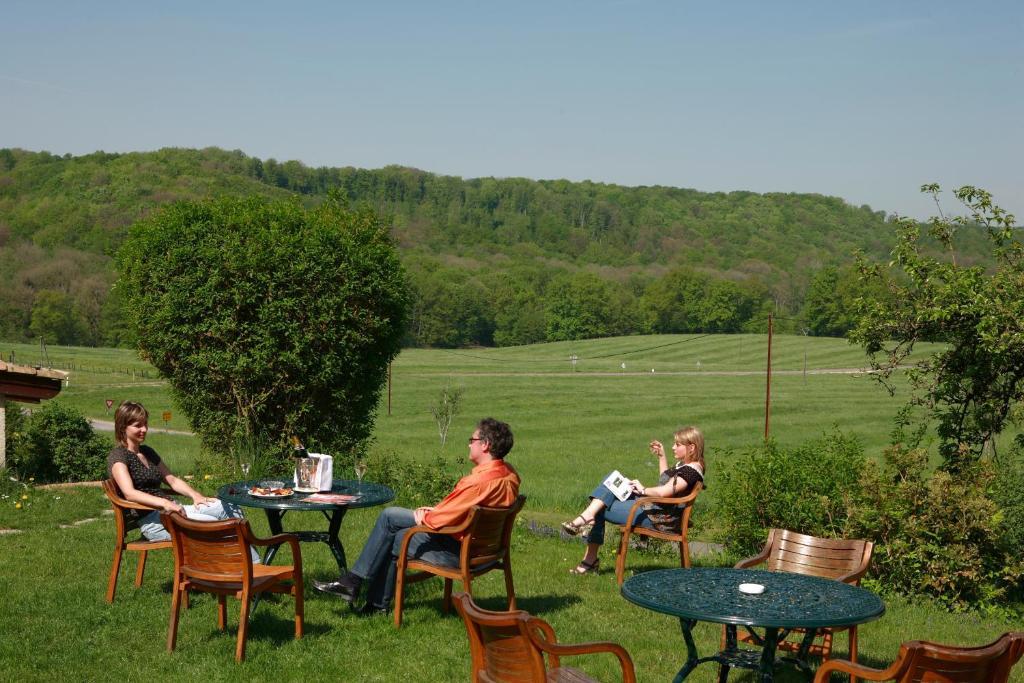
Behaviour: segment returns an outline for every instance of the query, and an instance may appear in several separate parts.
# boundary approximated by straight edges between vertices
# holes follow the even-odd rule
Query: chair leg
[[[248,630],[248,620],[250,608],[250,597],[247,593],[243,593],[241,600],[241,609],[237,640],[236,653],[236,662],[242,662],[245,657],[246,642]]]
[[[123,550],[123,545],[119,544],[115,547],[111,570],[109,578],[106,599],[107,603],[112,603],[114,599]]]
[[[167,646],[167,651],[174,651],[176,644],[176,640],[179,618],[179,613],[183,589],[176,579],[173,587],[171,612]]]
[[[451,597],[453,585],[453,580],[445,577],[444,584],[443,607],[443,613],[446,614],[450,613],[452,601]],[[471,577],[467,576],[463,581],[464,591],[471,596]]]
[[[139,553],[138,563],[135,580],[135,585],[137,588],[142,586],[146,563],[147,555],[147,551],[142,549]]]
[[[504,564],[505,579],[508,602],[508,611],[516,610],[515,593],[511,569],[508,558],[506,557]]]
[[[222,631],[226,630],[227,624],[226,595],[218,595],[218,629]]]
[[[396,628],[401,628],[404,598],[405,584],[405,570],[404,563],[400,563],[397,568],[394,602],[394,624]]]
[[[849,653],[850,661],[857,664],[858,631],[856,626],[851,626],[848,632],[849,644]],[[857,683],[857,677],[851,674],[850,679],[850,683]]]
[[[301,576],[295,579],[292,590],[295,601],[295,639],[301,639],[304,634],[304,591]]]
[[[681,566],[684,568],[689,569],[691,565],[690,562],[690,556],[688,544],[687,540],[681,540],[679,543]]]
[[[616,559],[616,577],[617,583],[621,586],[624,581],[625,564],[626,556],[628,549],[628,545],[630,533],[624,529],[621,534],[620,543]]]

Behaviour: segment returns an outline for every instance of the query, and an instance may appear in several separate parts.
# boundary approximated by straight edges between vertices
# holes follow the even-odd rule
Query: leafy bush
[[[106,473],[106,458],[113,444],[109,440],[95,433],[84,416],[79,412],[58,402],[50,402],[34,413],[28,421],[21,438],[16,441],[10,465],[23,478],[34,477],[39,482],[76,481],[88,481],[104,478]]]
[[[988,491],[995,480],[995,471],[988,461],[972,463],[956,474],[940,471],[929,474],[927,453],[920,449],[906,449],[898,445],[886,450],[884,464],[868,466],[861,484],[860,500],[851,507],[847,536],[873,539],[876,544],[872,561],[872,573],[886,589],[905,594],[926,594],[954,607],[967,605],[990,606],[1004,599],[1009,589],[1019,586],[1022,564],[1020,557],[1008,552],[1003,542],[1002,513]]]
[[[857,490],[860,476],[865,464],[863,448],[856,439],[836,431],[794,448],[784,448],[771,441],[752,449],[739,458],[720,457],[715,460],[726,462],[718,479],[718,516],[724,527],[724,541],[730,551],[745,555],[757,551],[763,546],[769,528],[778,527],[822,537],[843,536],[850,495]]]
[[[167,377],[176,403],[183,409],[207,449],[218,453],[241,436],[262,430],[284,444],[285,435],[297,434],[315,451],[338,453],[361,448],[371,432],[387,366],[400,349],[407,300],[403,271],[385,226],[371,210],[350,211],[333,199],[307,211],[296,201],[269,203],[256,199],[225,198],[201,203],[177,202],[135,226],[119,254],[120,287],[143,354]]]
[[[373,450],[367,458],[367,480],[387,485],[393,489],[396,495],[394,504],[412,508],[434,505],[450,493],[461,476],[451,473],[456,471],[457,465],[439,455],[432,461],[414,461],[401,458],[393,451]],[[353,459],[344,457],[335,459],[335,477],[351,478]]]

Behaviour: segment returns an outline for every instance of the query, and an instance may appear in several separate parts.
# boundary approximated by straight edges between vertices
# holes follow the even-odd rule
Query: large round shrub
[[[278,439],[293,433],[324,452],[346,451],[360,446],[369,437],[387,366],[400,349],[407,299],[403,271],[385,226],[369,208],[351,212],[333,199],[309,211],[296,201],[270,203],[257,199],[222,198],[201,203],[177,202],[133,227],[119,254],[121,292],[143,356],[167,376],[174,397],[209,450],[221,453],[242,435],[260,433]]]
[[[41,482],[74,481],[90,481],[104,478],[106,469],[106,457],[112,446],[112,441],[95,433],[85,417],[79,412],[58,402],[50,402],[32,414],[16,442],[11,460],[12,467],[24,480],[32,476]]]

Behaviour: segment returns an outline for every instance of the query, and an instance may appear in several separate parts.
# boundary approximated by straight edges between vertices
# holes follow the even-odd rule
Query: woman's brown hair
[[[148,422],[148,412],[142,404],[137,402],[125,401],[120,404],[115,414],[115,439],[118,444],[122,446],[127,447],[126,439],[125,435],[127,426],[139,422]]]

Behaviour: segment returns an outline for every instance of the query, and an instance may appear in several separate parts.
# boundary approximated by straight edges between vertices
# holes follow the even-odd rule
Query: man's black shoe
[[[324,581],[314,580],[313,584],[316,590],[338,596],[351,603],[357,597],[362,582],[362,578],[350,572],[346,572],[336,580],[332,581]]]
[[[367,603],[357,612],[360,617],[368,617],[386,615],[390,614],[390,608],[378,606]]]

